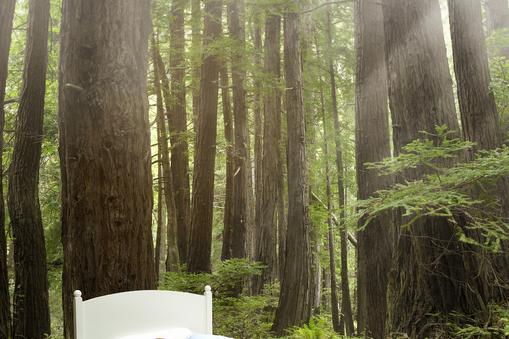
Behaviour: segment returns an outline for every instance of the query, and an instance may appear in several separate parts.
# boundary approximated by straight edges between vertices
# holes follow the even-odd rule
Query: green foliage
[[[161,289],[180,291],[202,294],[205,285],[211,285],[214,295],[214,327],[216,332],[239,339],[246,338],[268,338],[278,299],[278,286],[268,286],[263,294],[258,296],[236,295],[235,290],[240,283],[249,281],[252,277],[260,274],[264,266],[244,259],[233,259],[220,263],[213,274],[196,274],[172,272],[166,273]]]
[[[450,321],[446,323],[446,327],[444,332],[448,333],[448,336],[452,338],[462,339],[485,338],[505,338],[509,337],[509,305],[491,305],[489,308],[489,314],[487,319],[484,317],[468,317],[457,313],[450,315]]]
[[[288,339],[328,339],[341,338],[345,339],[354,337],[349,337],[335,333],[332,327],[332,322],[330,318],[325,316],[321,316],[312,318],[309,324],[305,325],[301,327],[292,329],[289,334]]]
[[[404,175],[406,171],[419,168],[425,170],[427,174],[422,179],[396,184],[391,189],[380,191],[375,197],[358,203],[360,210],[358,217],[363,218],[366,225],[379,214],[387,210],[401,210],[408,221],[404,226],[409,226],[422,217],[431,216],[445,217],[458,227],[459,238],[463,241],[482,246],[496,252],[499,248],[500,241],[509,237],[509,226],[505,220],[499,216],[500,198],[493,190],[509,173],[509,148],[505,146],[499,149],[479,152],[472,161],[459,163],[450,167],[443,160],[458,158],[470,150],[473,144],[456,138],[451,138],[451,133],[442,127],[438,127],[436,135],[424,134],[430,137],[417,140],[407,145],[400,156],[371,165],[372,169],[378,170],[387,175]],[[480,243],[466,236],[465,229],[477,229],[483,234],[484,242]]]

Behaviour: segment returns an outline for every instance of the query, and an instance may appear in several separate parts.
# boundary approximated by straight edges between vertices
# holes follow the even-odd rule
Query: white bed
[[[186,329],[194,334],[201,334],[212,335],[212,295],[210,286],[206,286],[204,295],[199,295],[180,292],[148,290],[127,292],[108,295],[83,301],[81,291],[74,291],[74,326],[76,339],[121,339],[139,335],[148,334],[154,338],[162,338],[172,331],[176,333],[174,339],[180,339],[178,335],[184,336]]]

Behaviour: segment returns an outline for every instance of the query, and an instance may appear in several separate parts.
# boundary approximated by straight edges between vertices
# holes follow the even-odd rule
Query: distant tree
[[[152,231],[152,183],[147,91],[147,55],[150,26],[150,0],[111,0],[107,2],[92,0],[64,0],[62,10],[59,120],[60,128],[60,151],[62,182],[62,239],[64,250],[63,294],[65,338],[74,338],[73,329],[72,295],[74,289],[81,289],[86,299],[122,291],[156,288],[155,279]]]
[[[249,173],[247,164],[248,160],[248,137],[247,114],[245,83],[246,72],[244,64],[245,50],[245,4],[243,0],[233,0],[228,3],[228,20],[229,36],[235,43],[232,49],[231,62],[232,66],[233,104],[234,130],[234,155],[235,173],[233,179],[233,212],[231,234],[231,254],[232,258],[246,258],[247,225],[248,213],[247,207],[248,201],[247,182]]]
[[[323,78],[321,74],[319,77],[320,85],[320,106],[322,118],[323,130],[323,147],[325,166],[326,205],[327,211],[327,245],[329,260],[329,270],[326,275],[328,279],[325,283],[331,290],[331,301],[330,305],[332,316],[332,324],[335,332],[340,333],[341,331],[339,308],[339,301],[337,285],[336,257],[335,250],[334,223],[332,215],[333,211],[333,200],[331,180],[331,171],[329,161],[329,136],[327,128],[328,121],[326,113],[325,100],[325,96],[323,86]],[[316,49],[317,58],[319,61],[321,57],[319,47],[317,42]]]
[[[492,32],[496,30],[509,28],[509,3],[505,0],[485,0],[485,5],[487,17],[488,31]]]
[[[300,27],[299,5],[294,8],[289,8],[284,17],[284,52],[286,89],[286,100],[288,139],[288,227],[287,231],[285,265],[281,285],[281,293],[272,330],[279,335],[283,334],[284,330],[292,326],[299,326],[309,321],[311,315],[313,279],[311,267],[312,252],[311,245],[311,227],[309,219],[309,191],[307,179],[305,124],[303,96],[300,39],[299,33]]]
[[[221,68],[220,75],[223,115],[225,140],[227,144],[226,149],[226,173],[225,196],[225,200],[223,222],[224,226],[223,233],[223,238],[221,260],[226,260],[231,258],[231,233],[233,221],[233,202],[234,198],[233,191],[233,183],[235,171],[235,165],[233,157],[234,133],[233,118],[231,108],[230,92],[229,83],[228,70],[225,63],[225,66]]]
[[[346,334],[350,336],[354,333],[353,315],[350,295],[348,265],[348,246],[346,222],[346,217],[345,213],[346,207],[345,170],[344,169],[343,150],[340,137],[341,131],[337,98],[336,74],[332,57],[330,55],[329,62],[329,71],[332,111],[335,133],[335,158],[340,212],[340,224],[341,268],[341,285],[342,295],[340,333],[346,329]],[[327,13],[327,40],[329,52],[332,50],[332,40],[333,28],[331,14],[329,10]]]
[[[50,0],[30,0],[29,5],[29,18],[26,42],[23,84],[16,123],[15,140],[9,174],[8,205],[12,232],[13,232],[15,279],[13,314],[13,338],[41,338],[51,333],[50,322],[45,240],[39,201],[39,174],[43,133],[44,102],[46,87],[46,75],[48,55],[48,33],[50,9]]]
[[[201,68],[200,107],[197,124],[196,141],[196,151],[194,169],[191,226],[188,267],[189,272],[211,272],[212,221],[213,213],[214,179],[217,127],[218,85],[220,65],[219,57],[210,50],[211,45],[221,36],[221,26],[222,0],[205,0],[203,42],[203,60]]]
[[[263,91],[264,99],[263,137],[260,176],[260,187],[257,198],[257,216],[256,223],[258,239],[255,250],[255,260],[264,263],[267,267],[260,276],[255,278],[253,289],[255,293],[261,293],[264,283],[275,280],[277,276],[277,220],[278,182],[281,172],[279,160],[280,156],[281,126],[281,94],[279,89],[280,71],[280,46],[281,16],[269,14],[265,23],[265,48],[264,71],[268,78],[265,82]]]
[[[158,136],[158,148],[161,159],[162,173],[162,192],[167,210],[167,249],[165,265],[167,272],[174,272],[179,270],[179,265],[180,261],[179,257],[178,238],[178,230],[177,213],[173,175],[170,165],[170,148],[168,144],[168,130],[166,124],[165,112],[162,101],[163,97],[162,91],[164,91],[165,102],[167,108],[171,108],[171,102],[173,101],[170,97],[167,79],[163,61],[158,49],[156,40],[153,37],[152,44],[154,75],[154,89],[156,93],[157,103],[157,117],[156,117]],[[161,79],[164,79],[163,84],[164,90],[161,87]]]
[[[369,169],[366,164],[380,161],[391,156],[391,144],[389,126],[387,75],[385,61],[385,51],[382,10],[381,6],[369,0],[359,0],[355,5],[356,45],[357,61],[356,74],[356,164],[358,192],[357,197],[361,200],[366,199],[373,195],[379,190],[388,188],[392,184],[389,176],[381,176],[379,172]],[[358,333],[366,332],[368,336],[375,338],[386,338],[385,325],[387,314],[387,301],[386,297],[388,277],[390,267],[392,243],[390,235],[393,220],[390,214],[386,213],[373,220],[364,228],[358,232],[358,272],[357,291]],[[360,221],[361,226],[365,221]]]
[[[3,159],[3,152],[4,146],[3,137],[5,117],[4,104],[6,89],[6,81],[8,74],[8,63],[14,12],[16,0],[4,0],[0,2],[0,159]],[[5,210],[3,194],[3,185],[0,185],[0,339],[8,339],[10,336],[11,321],[7,259],[7,250],[5,220]],[[3,182],[3,164],[0,160],[0,182]]]
[[[184,12],[187,0],[173,0],[171,5],[170,28],[170,60],[171,98],[169,102],[167,114],[169,123],[169,129],[171,140],[171,165],[176,212],[177,232],[177,237],[180,261],[183,263],[187,262],[188,247],[190,231],[190,198],[189,165],[187,134],[186,89],[185,77],[186,73],[185,56],[185,23]]]

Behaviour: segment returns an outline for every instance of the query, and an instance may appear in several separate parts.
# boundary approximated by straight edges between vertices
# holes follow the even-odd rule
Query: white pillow
[[[185,328],[176,328],[154,332],[125,336],[117,339],[186,339],[193,335],[191,331]]]

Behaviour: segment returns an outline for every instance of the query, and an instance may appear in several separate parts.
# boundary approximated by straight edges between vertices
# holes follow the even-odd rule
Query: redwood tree
[[[432,314],[446,314],[453,311],[472,314],[482,310],[486,302],[486,283],[479,271],[480,264],[477,260],[476,249],[459,241],[456,227],[443,217],[422,217],[409,227],[397,229],[399,234],[395,250],[394,274],[390,275],[388,298],[389,304],[389,321],[392,331],[406,333],[411,336],[433,336],[438,322]],[[445,125],[458,134],[459,128],[455,110],[453,93],[446,54],[439,1],[401,0],[384,0],[382,4],[385,35],[390,105],[392,116],[394,151],[397,156],[403,152],[403,147],[413,140],[426,137],[421,131],[434,133],[436,125]],[[427,171],[424,167],[406,170],[400,179],[410,181],[420,179]],[[450,165],[452,160],[442,160],[442,165]],[[400,225],[408,221],[401,216]]]
[[[23,85],[16,123],[15,142],[9,174],[8,206],[14,241],[15,286],[14,294],[13,337],[40,338],[50,334],[50,322],[45,242],[38,194],[41,151],[43,136],[43,124],[46,76],[48,52],[48,31],[50,8],[50,0],[31,0],[29,4],[29,21],[26,41]]]
[[[490,150],[500,147],[503,143],[503,137],[494,96],[490,86],[490,76],[488,58],[482,22],[481,5],[480,0],[449,0],[449,14],[456,79],[464,138],[475,143],[474,150]],[[509,217],[509,185],[507,179],[498,181],[489,191],[502,201],[502,214]],[[500,278],[505,284],[509,284],[509,254],[506,250],[509,246],[506,240],[501,243],[504,249],[501,255],[496,256],[495,261]]]
[[[3,136],[5,116],[4,107],[4,103],[6,88],[6,83],[8,72],[8,63],[14,12],[16,0],[2,0],[0,3],[0,158],[3,159]],[[10,335],[11,320],[7,260],[7,251],[5,221],[5,212],[3,194],[3,184],[0,185],[0,339],[8,339]],[[3,183],[3,165],[1,159],[0,162],[0,183]]]
[[[184,11],[187,1],[185,0],[173,0],[171,6],[170,29],[170,61],[171,99],[168,106],[168,113],[169,129],[171,140],[171,165],[176,213],[177,233],[177,237],[180,261],[185,264],[187,260],[189,237],[190,209],[189,165],[187,133],[186,92],[185,76],[186,72],[185,59],[185,32]]]
[[[208,48],[221,34],[221,24],[222,0],[205,0],[205,13],[203,39],[203,60],[201,68],[200,103],[200,109],[197,119],[196,152],[194,166],[193,191],[192,202],[191,233],[190,238],[188,268],[189,272],[211,272],[211,266],[212,224],[214,188],[214,173],[216,149],[218,89],[218,79],[220,64],[219,57]]]
[[[390,184],[390,178],[368,168],[366,164],[380,161],[391,156],[391,147],[387,90],[387,75],[385,63],[385,51],[382,10],[381,6],[369,0],[359,0],[356,4],[355,10],[356,40],[356,55],[357,61],[356,74],[356,167],[358,191],[357,195],[359,200],[367,199],[379,190],[388,188]],[[391,230],[392,222],[391,215],[385,214],[374,219],[358,233],[358,274],[357,289],[358,332],[377,338],[384,338],[387,312],[386,292],[391,259],[391,249],[392,243],[389,235]],[[363,226],[365,221],[361,221],[359,226]]]
[[[81,288],[86,299],[122,291],[155,288],[155,279],[151,225],[152,199],[150,141],[147,94],[147,53],[150,28],[150,0],[111,0],[107,2],[95,0],[64,0],[62,11],[59,120],[60,126],[60,150],[62,181],[62,238],[64,249],[63,295],[65,338],[73,338],[72,291]]]
[[[332,50],[332,40],[333,28],[331,19],[331,13],[327,11],[327,40],[329,52],[328,68],[329,72],[330,85],[332,108],[332,114],[334,123],[335,137],[335,159],[338,191],[340,214],[340,237],[341,259],[341,288],[342,292],[340,334],[346,329],[346,335],[353,335],[354,331],[353,316],[350,294],[348,267],[348,247],[346,221],[345,214],[346,204],[345,173],[343,159],[343,151],[340,137],[341,131],[337,99],[337,95],[336,78],[333,59],[330,54]]]
[[[305,119],[303,98],[300,38],[300,15],[298,11],[298,5],[293,8],[289,8],[284,17],[284,51],[286,90],[287,125],[288,133],[288,222],[286,240],[286,252],[284,272],[281,283],[281,291],[275,319],[272,329],[279,335],[283,334],[284,330],[292,326],[298,326],[309,321],[311,315],[313,279],[311,265],[311,227],[309,219],[309,192],[307,177],[305,134]]]
[[[248,139],[247,118],[246,95],[244,85],[246,74],[244,65],[245,47],[245,22],[244,17],[245,13],[245,5],[243,0],[231,0],[228,5],[228,24],[230,38],[236,43],[232,50],[232,74],[233,96],[234,138],[234,164],[235,172],[233,180],[233,211],[231,235],[231,254],[232,258],[246,258],[247,222],[248,215],[247,204],[248,194],[247,190],[248,170],[247,162],[248,160]]]
[[[278,181],[281,174],[279,163],[280,154],[281,126],[281,96],[279,88],[280,68],[280,46],[281,16],[269,14],[265,23],[265,50],[264,69],[267,76],[264,86],[264,115],[263,134],[259,196],[257,196],[257,218],[256,223],[258,239],[255,250],[255,260],[263,263],[267,266],[260,277],[255,278],[253,288],[255,293],[260,293],[264,283],[274,280],[277,276],[277,223]]]

